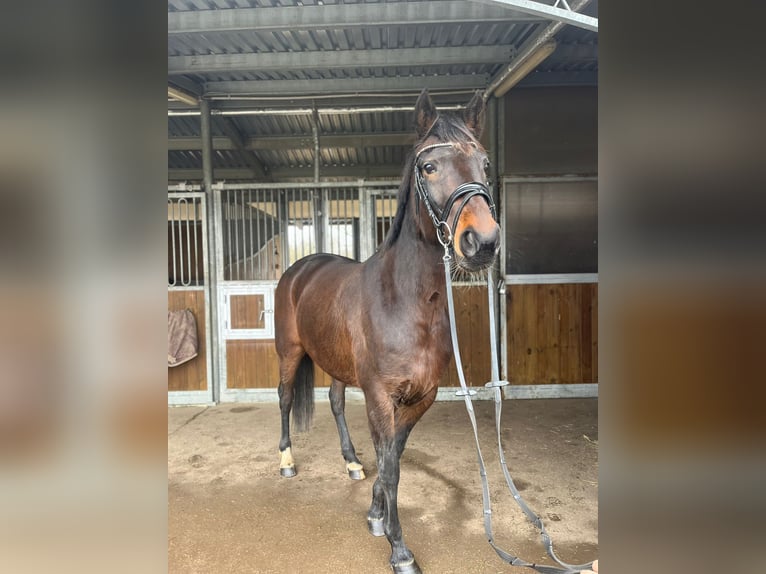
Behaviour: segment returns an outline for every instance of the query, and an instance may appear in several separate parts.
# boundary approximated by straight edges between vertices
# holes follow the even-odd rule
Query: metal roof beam
[[[526,62],[532,58],[536,51],[543,49],[545,44],[552,40],[556,34],[565,24],[561,21],[556,21],[551,23],[534,36],[531,37],[523,44],[507,66],[494,75],[485,93],[485,98],[487,98],[495,93],[516,71],[524,66]],[[571,10],[576,12],[586,7],[590,0],[574,0]]]
[[[168,57],[168,75],[225,72],[257,70],[261,72],[280,71],[295,69],[299,70],[409,66],[454,65],[505,62],[514,57],[515,49],[511,46],[471,46],[465,47],[408,48],[390,49],[327,51],[262,53],[200,55]]]
[[[345,177],[358,179],[383,178],[397,178],[401,176],[402,164],[379,165],[329,166],[321,166],[322,178],[338,178]],[[273,168],[269,173],[276,182],[291,179],[313,179],[314,173],[314,166],[305,166],[299,167],[286,166]],[[168,173],[168,181],[185,181],[190,182],[202,180],[202,168],[169,168]],[[254,180],[252,170],[240,168],[215,168],[215,176],[216,180]]]
[[[531,0],[478,0],[481,4],[501,5],[518,11],[571,25],[588,30],[598,32],[598,19],[578,13],[575,9],[570,8],[565,2],[562,4],[565,8],[558,8],[559,0],[552,5],[544,2]]]
[[[447,89],[482,89],[489,83],[489,74],[460,74],[456,75],[401,76],[386,78],[375,77],[361,78],[281,80],[221,81],[212,81],[205,84],[204,88],[206,96],[225,95],[270,95],[293,94],[332,94],[400,91],[405,92],[419,92],[425,87],[432,91]]]
[[[182,137],[168,137],[168,151],[198,151],[202,149],[202,141],[200,136],[184,136]],[[219,137],[212,137],[213,147],[214,150],[233,150],[237,148],[228,137]]]
[[[203,91],[201,86],[196,82],[188,78],[182,77],[178,77],[168,82],[170,87],[171,85],[189,93],[197,97],[201,96]]]
[[[258,31],[303,30],[396,25],[423,24],[467,23],[490,21],[516,21],[531,22],[543,20],[540,16],[523,11],[509,10],[505,7],[488,5],[480,6],[463,1],[423,1],[418,2],[371,4],[342,4],[318,6],[302,6],[260,7],[249,9],[234,9],[172,12],[168,13],[168,34]]]
[[[414,143],[414,134],[410,132],[390,132],[386,133],[342,134],[321,134],[322,148],[356,148],[390,146],[406,146]],[[244,143],[244,149],[251,151],[264,150],[276,150],[309,149],[313,147],[313,137],[308,134],[304,136],[271,136],[251,138]],[[202,144],[201,137],[170,137],[168,141],[168,151],[202,150]],[[217,150],[234,150],[238,149],[228,137],[213,137],[213,148]]]

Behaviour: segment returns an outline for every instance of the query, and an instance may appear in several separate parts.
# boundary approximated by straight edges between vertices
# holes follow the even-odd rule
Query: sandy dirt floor
[[[317,402],[313,429],[307,434],[293,436],[293,452],[299,474],[291,480],[278,476],[279,409],[276,403],[226,404],[210,407],[177,407],[168,409],[168,567],[170,573],[388,573],[390,549],[387,539],[370,536],[366,527],[366,515],[377,470],[363,403],[348,402],[346,419],[360,459],[365,465],[367,480],[353,481],[347,477],[329,402]],[[402,458],[399,509],[405,539],[425,574],[532,572],[503,563],[487,543],[483,527],[480,477],[469,420],[463,402],[436,402],[414,429]],[[505,400],[503,411],[503,438],[508,466],[523,497],[544,520],[560,558],[574,564],[597,558],[598,432],[597,399]],[[493,524],[497,545],[529,561],[549,563],[536,529],[528,523],[508,492],[499,466],[494,431],[494,404],[478,400],[475,405],[491,488]]]

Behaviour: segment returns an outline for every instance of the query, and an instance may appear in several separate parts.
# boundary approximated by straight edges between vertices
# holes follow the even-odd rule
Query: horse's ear
[[[418,139],[422,139],[428,132],[432,126],[438,115],[437,111],[426,88],[424,88],[421,93],[417,101],[415,109],[415,125]]]
[[[471,100],[467,105],[463,115],[464,122],[478,140],[483,131],[485,120],[485,113],[486,107],[482,92],[477,90]]]

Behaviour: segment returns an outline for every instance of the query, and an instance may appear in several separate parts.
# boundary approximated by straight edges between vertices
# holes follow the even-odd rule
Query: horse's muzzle
[[[471,271],[480,271],[490,266],[493,262],[500,248],[500,231],[498,225],[494,225],[490,231],[486,232],[481,232],[472,227],[464,230],[459,239],[462,256],[461,266]]]

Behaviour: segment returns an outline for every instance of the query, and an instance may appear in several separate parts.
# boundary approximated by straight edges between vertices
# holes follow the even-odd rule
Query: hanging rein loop
[[[480,182],[466,182],[457,187],[452,193],[438,215],[434,207],[434,203],[427,189],[426,181],[418,165],[418,159],[421,154],[432,149],[442,147],[454,147],[455,144],[446,142],[429,145],[424,147],[417,152],[414,163],[415,188],[419,198],[424,205],[437,233],[437,237],[441,245],[447,250],[453,246],[454,237],[452,228],[456,226],[462,211],[470,200],[475,196],[483,197],[488,204],[493,217],[496,219],[496,212],[495,205],[487,185]],[[448,217],[457,200],[463,198],[453,219],[452,227],[448,222]]]
[[[509,383],[499,379],[496,357],[496,335],[493,310],[494,288],[491,269],[488,275],[488,291],[490,315],[490,334],[492,349],[492,380],[484,386],[494,390],[496,434],[500,462],[506,483],[514,499],[528,519],[539,530],[546,552],[559,566],[542,565],[528,562],[498,547],[495,542],[492,526],[492,516],[489,487],[486,469],[480,446],[477,423],[472,403],[471,396],[476,394],[476,390],[468,389],[466,384],[460,354],[455,323],[454,304],[450,274],[451,255],[445,246],[444,264],[450,331],[456,368],[461,388],[456,394],[463,397],[472,427],[476,448],[482,485],[483,513],[485,534],[491,547],[502,560],[514,566],[530,568],[542,574],[577,574],[583,571],[592,569],[592,562],[579,565],[568,564],[557,557],[553,549],[553,543],[540,517],[533,512],[522,498],[508,470],[501,438],[502,387]]]
[[[474,196],[481,196],[487,201],[494,219],[497,220],[496,209],[487,185],[479,182],[465,182],[454,190],[437,216],[423,176],[418,166],[418,160],[421,154],[429,150],[441,147],[454,147],[454,143],[445,142],[425,146],[417,152],[414,162],[414,177],[417,194],[423,203],[436,230],[437,237],[444,250],[443,262],[444,266],[451,339],[455,363],[461,388],[456,394],[464,398],[474,435],[482,484],[484,527],[488,542],[502,560],[514,566],[530,568],[542,574],[575,574],[591,569],[592,564],[570,565],[560,560],[553,551],[552,541],[539,517],[526,505],[513,481],[506,464],[501,438],[501,431],[502,387],[509,383],[499,379],[496,351],[496,334],[494,322],[494,288],[491,268],[488,274],[488,289],[490,320],[490,340],[492,355],[492,380],[484,386],[494,390],[496,431],[500,462],[507,485],[514,499],[526,516],[539,530],[547,553],[559,566],[542,565],[528,562],[501,549],[495,543],[492,529],[490,495],[486,469],[479,442],[477,424],[471,398],[477,391],[468,388],[465,382],[456,329],[450,265],[452,258],[449,248],[454,248],[453,230],[447,220],[455,203],[462,198],[452,224],[455,228],[463,209]],[[438,119],[438,115],[427,131],[426,136]]]

